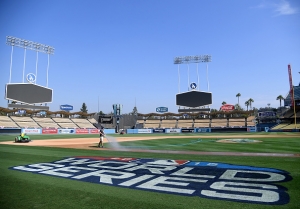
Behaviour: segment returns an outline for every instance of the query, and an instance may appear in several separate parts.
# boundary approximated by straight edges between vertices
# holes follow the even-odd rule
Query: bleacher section
[[[102,127],[104,127],[104,129],[113,129],[116,127],[112,124],[101,124]]]
[[[135,128],[139,129],[140,128],[144,128],[144,120],[139,119],[136,121]]]
[[[245,127],[245,119],[243,118],[230,118],[229,121],[229,127]]]
[[[290,117],[294,116],[294,110],[292,109],[290,109],[284,113],[283,117],[286,118],[290,118]]]
[[[210,120],[208,119],[196,119],[194,122],[194,128],[206,128],[204,127],[208,128],[210,123]]]
[[[292,123],[288,125],[283,127],[284,128],[280,128],[284,130],[285,129],[300,129],[300,124],[298,124],[296,123],[296,128],[294,123]]]
[[[51,118],[33,117],[32,119],[43,128],[60,128],[58,124],[54,122]]]
[[[193,120],[191,119],[181,119],[183,120],[178,120],[177,124],[177,128],[192,128],[193,126]]]
[[[227,119],[212,119],[211,127],[213,128],[214,127],[227,127]]]
[[[277,130],[282,129],[289,125],[289,123],[281,123],[283,124],[278,124],[278,125],[272,128],[272,130]]]
[[[91,118],[87,120],[89,121],[89,122],[93,124],[96,123],[97,125],[98,122],[94,119],[96,118]]]
[[[175,120],[168,120],[164,119],[166,120],[162,120],[160,126],[162,128],[175,128],[177,123],[177,121]]]
[[[146,120],[144,124],[144,128],[160,128],[160,120]]]
[[[73,122],[74,123],[80,128],[85,128],[89,129],[88,128],[92,129],[96,128],[94,126],[89,120],[85,119],[78,118],[75,118],[71,119]]]
[[[252,121],[255,119],[255,116],[251,116],[247,118],[247,126],[256,126],[255,122]]]
[[[17,124],[10,119],[10,117],[4,116],[0,116],[0,127],[9,128],[19,128]]]
[[[78,128],[78,126],[72,122],[69,118],[52,118],[54,122],[55,122],[62,128]]]
[[[26,117],[14,116],[9,117],[21,128],[40,128],[40,126],[30,117]]]

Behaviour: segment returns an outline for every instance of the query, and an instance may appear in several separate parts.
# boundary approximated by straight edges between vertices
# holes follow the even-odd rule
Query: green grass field
[[[300,208],[300,157],[248,156],[218,156],[183,154],[169,154],[165,152],[149,153],[144,153],[121,151],[75,149],[8,145],[0,144],[0,208],[8,209],[13,208],[56,208],[133,208],[207,208],[237,209],[246,208],[253,209],[270,208]],[[274,205],[236,202],[235,201],[211,199],[198,196],[187,196],[119,187],[73,180],[65,178],[20,171],[9,169],[10,167],[29,164],[51,162],[73,156],[131,157],[136,158],[149,158],[183,160],[214,162],[279,169],[289,172],[293,179],[289,181],[275,184],[288,188],[287,193],[290,199],[288,204],[281,205]],[[199,138],[190,138],[193,134],[169,134],[165,135],[157,134],[159,136],[166,136],[165,139],[153,140],[124,142],[120,144],[125,147],[132,148],[159,150],[176,150],[185,151],[240,152],[285,153],[300,153],[300,137],[290,137],[296,134],[282,133],[259,133],[273,137],[254,138],[262,143],[246,143],[234,144],[216,143],[215,141],[221,138],[229,138],[234,135],[240,135],[234,133],[226,134],[226,137],[219,137],[223,134],[198,134]],[[32,140],[63,138],[99,137],[95,135],[31,135]],[[0,141],[12,141],[15,136],[0,135]],[[147,136],[143,135],[126,135],[123,137],[134,137]],[[183,137],[174,139],[169,137],[174,135]],[[257,133],[242,133],[251,136]],[[208,135],[213,138],[200,138]]]

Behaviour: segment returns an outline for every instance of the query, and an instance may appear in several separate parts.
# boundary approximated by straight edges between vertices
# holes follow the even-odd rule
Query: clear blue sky
[[[172,64],[174,57],[180,56],[208,54],[212,56],[212,62],[208,64],[210,90],[213,95],[213,103],[211,107],[218,109],[223,101],[229,104],[237,104],[236,94],[241,92],[240,103],[244,109],[246,100],[253,98],[255,108],[266,107],[269,102],[272,107],[278,107],[280,102],[275,99],[279,95],[287,96],[289,88],[287,65],[291,63],[292,67],[294,85],[298,85],[300,80],[300,9],[300,1],[296,0],[150,0],[105,0],[89,0],[85,1],[73,0],[12,0],[0,2],[0,81],[2,88],[0,92],[0,106],[7,107],[7,100],[5,100],[5,84],[9,82],[9,75],[11,47],[5,44],[7,35],[53,46],[56,54],[50,56],[49,87],[53,89],[53,102],[49,105],[51,111],[58,111],[61,104],[69,104],[74,106],[74,111],[79,111],[84,101],[90,112],[102,111],[108,113],[112,111],[112,104],[123,104],[124,113],[131,112],[136,103],[139,112],[144,113],[155,112],[156,107],[168,107],[170,112],[178,112],[174,97],[178,92],[178,76],[177,65]],[[13,56],[12,75],[12,83],[22,83],[22,74],[24,49],[15,47]],[[37,84],[46,85],[47,54],[39,53]],[[36,55],[35,51],[27,51],[25,73],[35,73]],[[199,64],[200,90],[207,91],[206,72],[206,64]],[[187,72],[187,65],[180,65],[181,92],[186,91],[188,87]],[[190,64],[190,81],[197,81],[196,65]]]

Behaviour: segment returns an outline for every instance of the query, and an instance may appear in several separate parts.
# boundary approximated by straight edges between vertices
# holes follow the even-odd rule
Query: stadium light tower
[[[37,52],[36,61],[36,79],[37,77],[38,57],[38,52],[40,52],[48,54],[47,74],[47,82],[46,86],[48,87],[48,81],[49,61],[49,56],[54,54],[54,48],[48,45],[38,43],[31,41],[26,40],[10,36],[7,36],[6,39],[6,44],[12,46],[11,54],[10,71],[9,83],[11,83],[12,62],[13,56],[13,52],[14,46],[22,48],[24,48],[24,53],[23,72],[23,84],[24,82],[24,77],[26,61],[26,53],[27,49],[36,51]]]
[[[195,56],[183,56],[175,57],[174,60],[174,64],[177,64],[178,66],[178,84],[179,94],[180,92],[180,72],[179,65],[182,64],[187,64],[188,66],[188,86],[190,85],[189,74],[189,64],[192,63],[196,63],[197,65],[197,70],[198,90],[200,90],[199,81],[199,75],[198,68],[198,64],[203,62],[207,63],[206,66],[206,70],[207,84],[208,92],[209,90],[209,86],[208,73],[208,62],[211,62],[211,55],[197,55]]]

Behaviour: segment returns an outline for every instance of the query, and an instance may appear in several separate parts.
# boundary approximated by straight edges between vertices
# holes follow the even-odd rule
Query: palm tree
[[[223,100],[222,105],[225,105],[227,103],[224,101]]]
[[[247,110],[248,112],[249,101],[249,100],[245,102],[245,106],[247,106]]]
[[[238,105],[240,104],[235,104],[235,108],[233,109],[238,110],[240,110],[242,108]]]
[[[238,97],[238,105],[239,103],[239,97],[242,95],[239,93],[235,96]]]
[[[248,101],[250,106],[250,109],[252,109],[252,104],[254,101],[251,97]]]
[[[285,99],[284,98],[282,95],[279,95],[276,99],[276,100],[280,100],[280,108],[281,106],[281,101]]]

